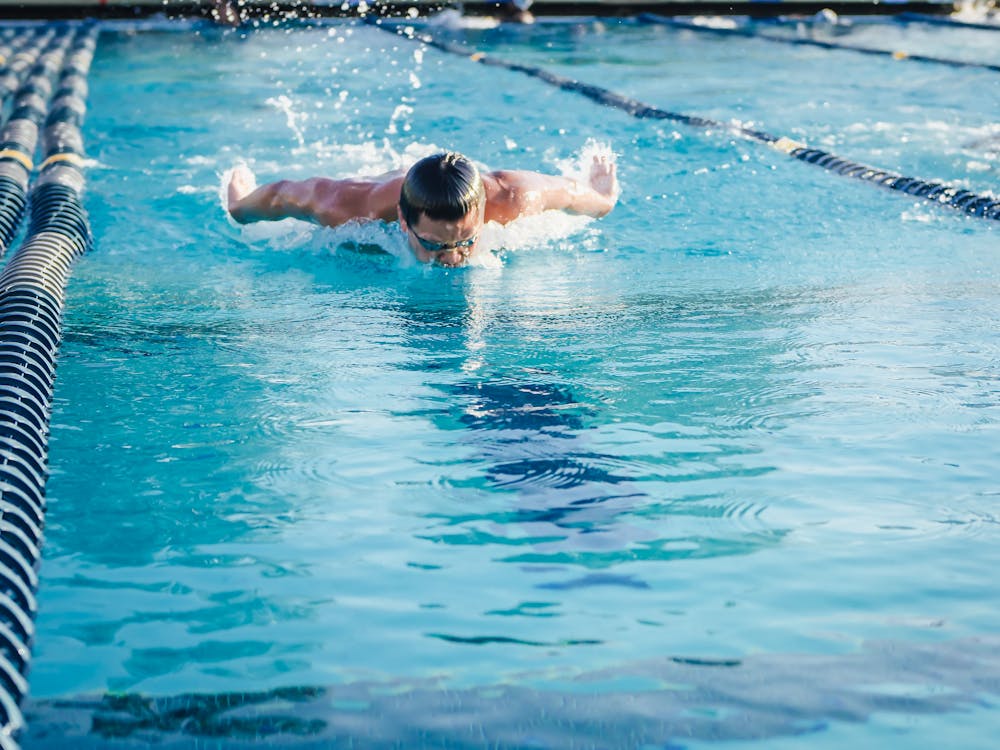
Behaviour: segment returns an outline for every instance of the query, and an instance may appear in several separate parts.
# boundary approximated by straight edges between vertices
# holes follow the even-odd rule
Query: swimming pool
[[[87,197],[96,250],[74,268],[52,422],[48,515],[25,747],[215,746],[534,747],[779,747],[987,746],[997,730],[997,568],[998,250],[996,225],[812,168],[744,139],[634,119],[508,71],[491,71],[361,24],[262,30],[250,34],[108,26],[93,62],[85,140],[91,158]],[[996,74],[701,35],[639,24],[583,21],[491,30],[433,29],[433,33],[681,112],[750,123],[874,165],[987,191],[997,186]],[[550,216],[491,232],[492,255],[468,269],[421,268],[397,256],[401,241],[393,228],[304,229],[299,225],[232,227],[218,204],[219,174],[242,158],[264,179],[378,172],[442,147],[464,151],[491,168],[574,169],[592,137],[618,153],[621,205],[601,222]],[[992,32],[881,24],[852,31],[934,54],[998,60]]]

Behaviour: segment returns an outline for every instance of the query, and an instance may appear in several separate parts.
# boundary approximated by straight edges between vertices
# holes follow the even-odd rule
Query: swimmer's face
[[[464,265],[477,247],[479,236],[483,226],[484,205],[456,221],[434,220],[421,213],[418,221],[413,225],[408,225],[400,213],[399,222],[406,234],[409,244],[418,260],[427,263],[434,262],[440,265],[450,267]]]

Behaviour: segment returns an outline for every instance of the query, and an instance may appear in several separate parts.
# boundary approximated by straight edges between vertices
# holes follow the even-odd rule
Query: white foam
[[[587,216],[566,214],[560,211],[547,211],[540,214],[522,217],[506,225],[490,222],[485,225],[481,233],[480,248],[492,253],[503,250],[512,251],[522,251],[552,244],[581,232],[593,219]]]
[[[696,16],[691,19],[691,23],[713,29],[735,29],[739,28],[739,24],[734,18],[723,16]]]
[[[214,188],[207,186],[197,186],[195,185],[185,184],[180,186],[175,190],[179,194],[185,195],[202,194],[210,194],[215,192]]]
[[[987,172],[992,171],[994,167],[991,163],[974,160],[971,160],[966,163],[967,170],[971,172]]]
[[[216,159],[212,157],[201,155],[197,155],[182,159],[183,163],[194,166],[214,166],[216,162]]]
[[[990,0],[960,0],[956,4],[956,10],[952,13],[951,17],[957,20],[966,22],[987,23],[995,23],[998,19],[996,11],[995,3]]]

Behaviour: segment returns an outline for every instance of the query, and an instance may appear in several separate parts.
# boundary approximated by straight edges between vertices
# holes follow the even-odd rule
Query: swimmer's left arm
[[[614,162],[604,157],[595,156],[592,163],[588,183],[584,184],[572,178],[519,171],[507,171],[494,173],[500,183],[506,187],[515,216],[540,213],[547,210],[562,210],[572,213],[600,217],[610,212],[616,203],[619,189]]]

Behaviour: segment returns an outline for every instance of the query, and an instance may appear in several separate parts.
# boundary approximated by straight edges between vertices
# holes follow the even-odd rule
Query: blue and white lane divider
[[[27,74],[27,71],[52,36],[52,32],[40,30],[26,30],[12,39],[6,40],[0,47],[0,99],[5,104],[9,98],[17,89]]]
[[[51,89],[50,80],[53,66],[59,64],[69,39],[64,36],[58,37],[50,30],[42,29],[36,35],[33,31],[19,37],[10,48],[16,51],[0,66],[0,99],[4,103],[13,95],[11,113],[0,134],[0,256],[5,252],[20,227],[26,202],[29,179],[34,167],[32,159],[37,142],[38,130],[45,115],[45,104]]]
[[[956,209],[972,216],[1000,221],[1000,197],[989,195],[981,195],[956,187],[907,176],[858,163],[783,136],[779,137],[736,123],[725,123],[706,118],[667,111],[598,86],[567,78],[538,67],[508,61],[456,44],[438,40],[428,35],[415,33],[408,27],[398,30],[382,24],[380,20],[373,19],[368,22],[388,32],[400,35],[444,52],[457,55],[486,66],[502,68],[530,76],[560,89],[579,94],[599,104],[619,109],[636,118],[672,121],[698,128],[724,131],[765,144],[795,159],[824,168],[839,175],[856,179]]]
[[[978,62],[957,60],[910,53],[900,50],[885,50],[844,43],[792,37],[782,37],[769,34],[760,34],[746,28],[723,28],[710,26],[644,12],[637,17],[640,22],[722,36],[736,36],[795,46],[811,46],[831,50],[844,50],[874,56],[961,68],[973,68],[1000,72],[1000,65]]]
[[[36,611],[35,594],[45,508],[45,484],[47,477],[49,424],[66,286],[73,261],[89,249],[93,240],[80,198],[83,187],[83,146],[79,128],[85,112],[86,79],[96,44],[97,31],[91,26],[68,31],[56,40],[53,55],[35,65],[37,73],[47,79],[33,91],[46,94],[26,103],[18,118],[34,124],[39,122],[44,156],[29,194],[30,222],[26,237],[0,273],[0,749],[16,750],[18,734],[25,724],[19,707],[28,690],[27,677]],[[48,79],[60,72],[54,95]],[[33,155],[35,143],[33,139],[28,157]]]

